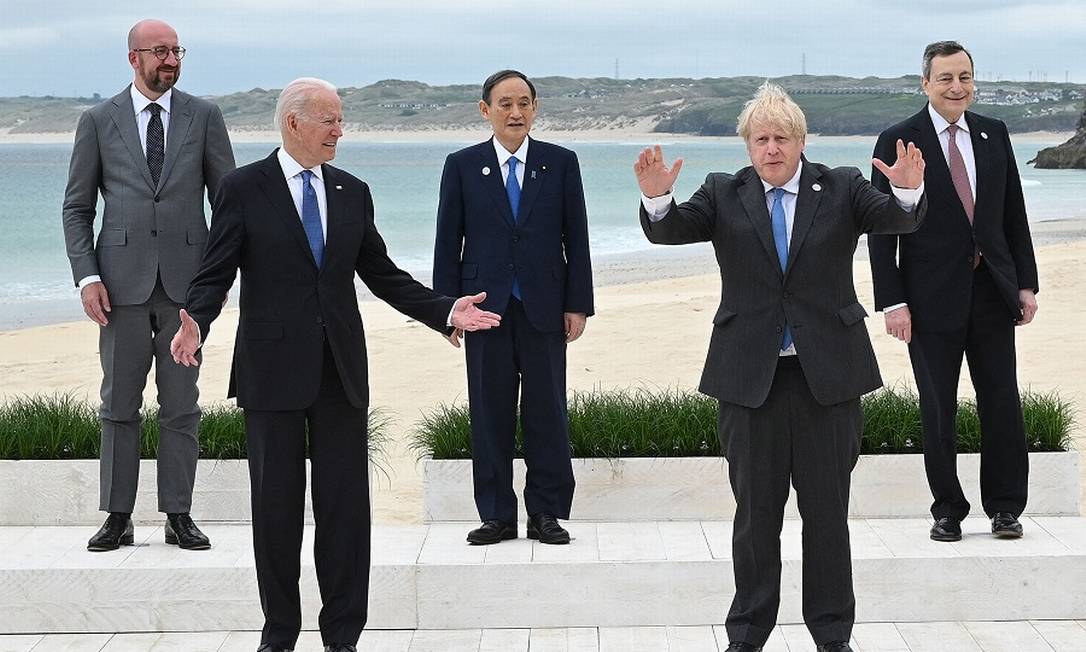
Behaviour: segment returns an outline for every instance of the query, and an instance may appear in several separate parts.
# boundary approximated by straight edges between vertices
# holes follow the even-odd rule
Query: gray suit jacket
[[[208,229],[204,211],[204,192],[213,195],[221,178],[236,166],[221,112],[216,105],[174,89],[163,169],[157,186],[153,183],[140,140],[128,86],[120,94],[85,111],[78,122],[63,207],[63,221],[66,244],[75,283],[92,274],[102,278],[113,305],[131,305],[146,302],[153,290],[158,276],[172,301],[183,303],[189,283],[199,265],[207,239]],[[104,201],[101,230],[95,244],[93,227],[99,191]]]
[[[855,168],[831,168],[803,161],[786,270],[783,274],[777,257],[763,185],[752,166],[735,174],[709,173],[702,187],[685,203],[673,206],[661,221],[651,222],[642,207],[641,220],[645,234],[652,243],[677,244],[711,240],[722,275],[722,293],[699,390],[722,401],[755,408],[765,402],[775,375],[784,323],[791,325],[799,360],[813,396],[820,404],[831,405],[852,399],[881,386],[882,382],[864,322],[867,313],[857,299],[853,281],[853,255],[861,233],[904,233],[916,230],[927,206],[924,197],[912,212],[904,212],[893,198],[874,189]]]

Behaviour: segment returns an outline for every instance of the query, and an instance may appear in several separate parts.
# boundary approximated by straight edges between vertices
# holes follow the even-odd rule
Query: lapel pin
[[[822,186],[819,183],[815,183],[811,185],[813,191],[819,192],[822,190]]]
[[[546,171],[547,168],[546,165],[542,165],[541,168],[542,171]]]
[[[536,179],[536,172],[537,171],[533,170],[531,172],[531,179]]]
[[[343,189],[342,185],[335,185],[335,190],[339,191]]]
[[[488,166],[484,166],[481,171],[484,176],[488,176],[489,175],[491,171],[489,167]]]
[[[987,133],[982,131],[980,134],[982,138],[983,139],[987,140],[988,138],[988,137]]]

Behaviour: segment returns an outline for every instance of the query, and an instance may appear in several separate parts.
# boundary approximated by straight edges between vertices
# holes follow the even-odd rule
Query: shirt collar
[[[277,152],[277,157],[285,178],[288,180],[299,175],[305,168],[299,163],[281,146]],[[319,165],[309,170],[317,177],[323,184],[323,167]]]
[[[134,84],[130,84],[130,93],[132,100],[134,112],[137,115],[146,109],[148,105],[153,102],[158,104],[166,114],[170,114],[172,95],[172,88],[163,93],[157,100],[152,100],[143,95]]]
[[[803,166],[803,160],[801,159],[796,171],[792,178],[787,183],[780,187],[790,194],[798,195],[799,190],[800,178]],[[767,194],[777,187],[770,184],[763,179],[761,179],[763,186]]]
[[[928,107],[928,111],[934,127],[936,134],[941,134],[949,127],[950,123],[940,114],[935,110],[929,102]],[[964,112],[955,123],[959,128],[969,134],[969,129],[968,124],[965,118]]]
[[[530,137],[526,135],[517,151],[513,153],[508,152],[502,144],[498,140],[496,136],[492,137],[492,142],[495,149],[499,166],[505,165],[508,159],[515,156],[522,165],[526,162],[526,158],[527,154]]]

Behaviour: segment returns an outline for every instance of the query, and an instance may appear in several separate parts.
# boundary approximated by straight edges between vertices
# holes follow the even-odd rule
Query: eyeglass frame
[[[156,46],[152,48],[132,48],[132,52],[150,52],[161,61],[165,61],[169,54],[173,53],[175,57],[178,61],[182,60],[187,52],[186,48],[179,46],[175,46],[171,48],[166,46]],[[164,52],[161,56],[155,51],[160,48],[164,48]]]

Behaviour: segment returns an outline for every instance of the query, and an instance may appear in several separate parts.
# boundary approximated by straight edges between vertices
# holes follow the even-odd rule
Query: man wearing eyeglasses
[[[165,542],[194,550],[210,548],[210,542],[189,517],[198,450],[197,368],[172,364],[170,341],[179,324],[178,311],[205,248],[208,231],[204,213],[204,193],[213,194],[221,178],[236,166],[221,111],[213,104],[174,89],[185,52],[174,29],[159,20],[143,20],[132,27],[128,36],[128,60],[134,72],[133,83],[115,97],[85,111],[78,122],[63,207],[63,220],[66,248],[86,315],[100,326],[99,352],[103,371],[101,417],[100,510],[110,513],[102,527],[88,542],[88,551],[107,551],[135,543],[131,514],[135,505],[140,453],[140,409],[148,371],[155,362],[160,426],[157,474],[158,510],[167,514]],[[95,242],[94,224],[99,193],[104,201],[100,232]]]

